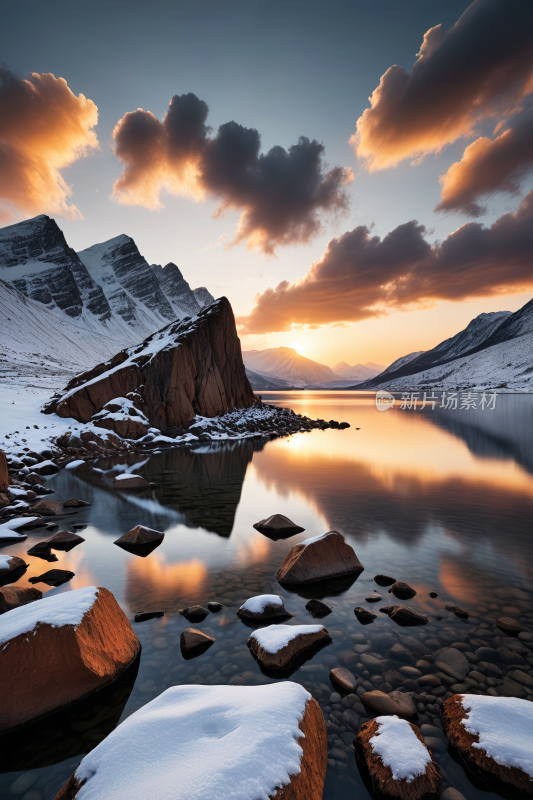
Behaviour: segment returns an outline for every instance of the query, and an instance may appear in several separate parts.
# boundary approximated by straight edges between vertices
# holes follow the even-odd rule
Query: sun
[[[304,343],[300,341],[296,342],[291,342],[290,347],[297,351],[299,354],[303,355],[304,353],[307,349],[307,345]]]

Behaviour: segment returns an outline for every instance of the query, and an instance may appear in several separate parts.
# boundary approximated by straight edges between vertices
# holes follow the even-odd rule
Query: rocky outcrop
[[[197,315],[204,303],[200,304],[191,290],[189,285],[178,268],[174,263],[170,262],[164,267],[155,264],[151,265],[153,271],[165,296],[172,306],[175,317],[181,319],[187,316],[191,317]],[[211,303],[215,301],[212,297]]]
[[[34,588],[29,588],[10,586],[5,586],[0,589],[0,614],[3,614],[11,610],[35,601],[42,598],[42,592]]]
[[[233,313],[229,301],[224,297],[202,311],[194,319],[173,323],[147,339],[139,346],[119,353],[109,362],[83,374],[69,384],[67,393],[60,399],[49,404],[47,411],[63,417],[72,417],[81,422],[87,422],[114,398],[123,398],[133,391],[139,393],[142,399],[142,411],[152,425],[163,431],[179,426],[192,420],[196,414],[210,417],[221,415],[234,408],[249,408],[256,400],[245,374]]]
[[[115,544],[128,552],[142,557],[146,557],[161,544],[164,538],[164,533],[141,526],[137,526],[122,536],[113,543]]]
[[[4,616],[0,625],[0,644],[2,651],[0,662],[0,684],[3,688],[3,698],[0,710],[0,730],[5,731],[19,726],[78,700],[116,679],[134,660],[140,651],[140,643],[112,594],[106,588],[84,587],[14,609]]]
[[[507,796],[513,790],[526,796],[533,797],[533,769],[531,765],[531,741],[533,734],[533,714],[531,701],[516,698],[466,695],[457,694],[444,701],[442,715],[446,735],[452,745],[456,748],[468,767],[484,786],[486,790]]]
[[[212,294],[208,291],[206,287],[199,287],[191,291],[193,294],[201,309],[202,308],[211,304],[216,301]]]
[[[6,456],[4,452],[0,449],[0,492],[5,492],[8,488],[11,482],[10,479],[8,466]]]
[[[273,677],[287,677],[317,652],[332,641],[327,630],[321,625],[305,625],[293,626],[278,624],[254,631],[246,643],[255,659],[266,674]]]
[[[27,566],[23,559],[17,556],[0,555],[0,586],[16,581],[24,572]]]
[[[343,536],[334,530],[323,535],[311,538],[293,546],[285,558],[277,572],[276,578],[280,584],[290,585],[311,583],[361,572],[364,568],[351,546],[346,543]]]
[[[363,724],[354,741],[357,758],[362,768],[363,775],[368,779],[374,795],[385,800],[439,800],[442,781],[441,775],[437,764],[417,728],[405,720],[391,718],[387,719],[378,717]]]
[[[279,514],[275,514],[258,522],[253,525],[254,528],[265,535],[269,538],[275,541],[281,539],[285,539],[304,531],[305,529],[299,526],[283,515]]]

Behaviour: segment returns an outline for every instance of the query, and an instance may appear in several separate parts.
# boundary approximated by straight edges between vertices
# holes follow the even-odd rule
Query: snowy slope
[[[387,367],[380,375],[385,375],[395,371],[406,365],[427,351],[416,351],[405,356],[399,358]]]
[[[164,267],[155,264],[151,265],[162,290],[172,307],[176,318],[181,319],[187,316],[195,316],[199,311],[202,306],[197,300],[188,283],[184,278],[180,270],[174,263],[170,262]]]
[[[336,364],[333,368],[333,372],[337,375],[347,380],[357,380],[361,381],[372,378],[380,373],[384,369],[383,365],[368,366],[371,362],[364,364],[357,364],[352,366],[343,361]]]

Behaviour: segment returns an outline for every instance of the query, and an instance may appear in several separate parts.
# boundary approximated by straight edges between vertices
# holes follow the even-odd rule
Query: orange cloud
[[[353,178],[352,170],[336,167],[326,173],[323,162],[324,146],[303,136],[287,150],[277,145],[265,154],[260,154],[260,135],[257,130],[244,127],[232,121],[220,126],[216,136],[209,137],[210,129],[206,124],[208,106],[193,94],[173,96],[162,123],[149,111],[128,112],[117,124],[114,130],[115,153],[123,165],[123,173],[114,185],[113,197],[121,204],[138,204],[156,210],[162,207],[161,194],[185,195],[200,201],[210,195],[221,202],[214,216],[219,218],[229,209],[242,211],[235,238],[227,246],[246,241],[248,246],[272,255],[276,246],[305,242],[321,230],[321,214],[345,212],[347,208],[345,187]]]
[[[372,236],[368,227],[360,226],[330,241],[322,258],[313,263],[308,273],[299,281],[292,283],[283,280],[275,289],[269,288],[257,297],[250,315],[236,319],[242,334],[258,334],[290,330],[293,325],[329,325],[340,322],[351,322],[385,314],[392,310],[404,310],[425,305],[440,299],[454,301],[512,291],[523,291],[533,287],[533,273],[531,267],[533,212],[533,191],[522,201],[515,214],[504,214],[489,227],[473,222],[463,225],[443,241],[430,245],[425,238],[426,229],[415,220],[398,226],[383,238]]]
[[[39,75],[33,72],[28,80],[23,80],[4,67],[0,69],[0,214],[6,222],[13,218],[15,209],[26,214],[49,213],[72,219],[81,217],[80,211],[66,200],[73,194],[60,171],[99,146],[94,129],[98,119],[98,111],[95,104],[81,94],[76,98],[63,78],[56,78],[51,73]]]
[[[442,184],[441,201],[436,208],[437,211],[460,210],[476,218],[487,210],[476,202],[479,198],[489,196],[497,192],[516,194],[519,190],[521,181],[533,167],[533,105],[515,121],[512,127],[493,140],[487,137],[481,137],[467,147],[461,161],[454,163],[440,179]]]
[[[349,139],[358,156],[373,170],[394,166],[406,158],[416,158],[441,149],[457,139],[470,134],[478,123],[496,116],[500,118],[514,112],[522,97],[533,90],[533,51],[530,34],[533,24],[533,4],[525,2],[508,4],[493,0],[474,0],[451,30],[445,31],[440,24],[426,31],[418,57],[410,74],[401,66],[391,66],[382,77],[370,100],[371,105],[358,120],[356,133]]]

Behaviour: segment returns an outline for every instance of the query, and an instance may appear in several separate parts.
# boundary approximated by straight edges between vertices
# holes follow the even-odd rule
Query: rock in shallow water
[[[6,612],[35,601],[42,598],[42,593],[39,589],[11,586],[0,587],[0,615]]]
[[[249,598],[236,612],[237,616],[242,620],[248,622],[261,622],[276,618],[285,619],[291,616],[286,610],[282,599],[277,595],[269,595],[265,594]]]
[[[182,609],[178,612],[190,622],[201,622],[207,617],[209,612],[204,608],[198,605]]]
[[[304,625],[294,626],[278,624],[255,631],[250,637],[247,642],[250,651],[265,673],[274,677],[283,677],[289,675],[317,652],[332,641],[328,631],[321,625]]]
[[[380,608],[380,612],[385,613],[395,622],[402,627],[414,626],[427,624],[430,620],[409,607],[404,605],[394,605]]]
[[[265,535],[269,538],[275,541],[279,539],[285,539],[302,532],[305,530],[303,527],[299,526],[286,517],[280,514],[275,514],[254,524],[254,528]]]
[[[39,576],[28,578],[29,582],[33,584],[41,582],[53,587],[58,587],[72,579],[75,575],[75,573],[70,571],[58,569],[52,569]]]
[[[517,634],[525,630],[523,626],[517,621],[509,617],[500,617],[496,622],[497,627],[506,633],[511,634]]]
[[[161,544],[164,538],[164,533],[141,526],[137,526],[113,542],[115,544],[128,552],[141,557],[146,557]]]
[[[160,618],[164,616],[164,611],[151,611],[147,612],[140,612],[135,614],[134,621],[137,623],[149,620],[155,618]]]
[[[335,531],[331,531],[325,534],[308,539],[292,547],[279,568],[275,578],[283,585],[307,584],[361,572],[364,568],[351,546],[347,544],[341,534]]]
[[[347,669],[342,667],[338,667],[331,670],[329,674],[330,681],[334,686],[336,688],[344,693],[354,693],[357,688],[357,678]]]
[[[372,623],[374,619],[376,619],[377,615],[373,614],[369,611],[361,607],[357,607],[354,609],[354,613],[358,620],[362,625],[366,625]]]
[[[374,577],[374,581],[380,586],[384,587],[392,585],[396,582],[394,578],[384,575],[379,574]]]
[[[202,654],[215,642],[214,638],[209,636],[201,631],[193,628],[188,628],[181,633],[180,640],[180,649],[183,657],[188,660]]]
[[[394,715],[404,719],[410,719],[416,715],[417,710],[411,695],[403,692],[395,691],[387,694],[379,690],[373,690],[363,694],[359,697],[363,704],[379,714]]]
[[[387,592],[394,594],[397,598],[402,599],[409,599],[415,596],[417,592],[405,582],[397,581],[390,588]]]

